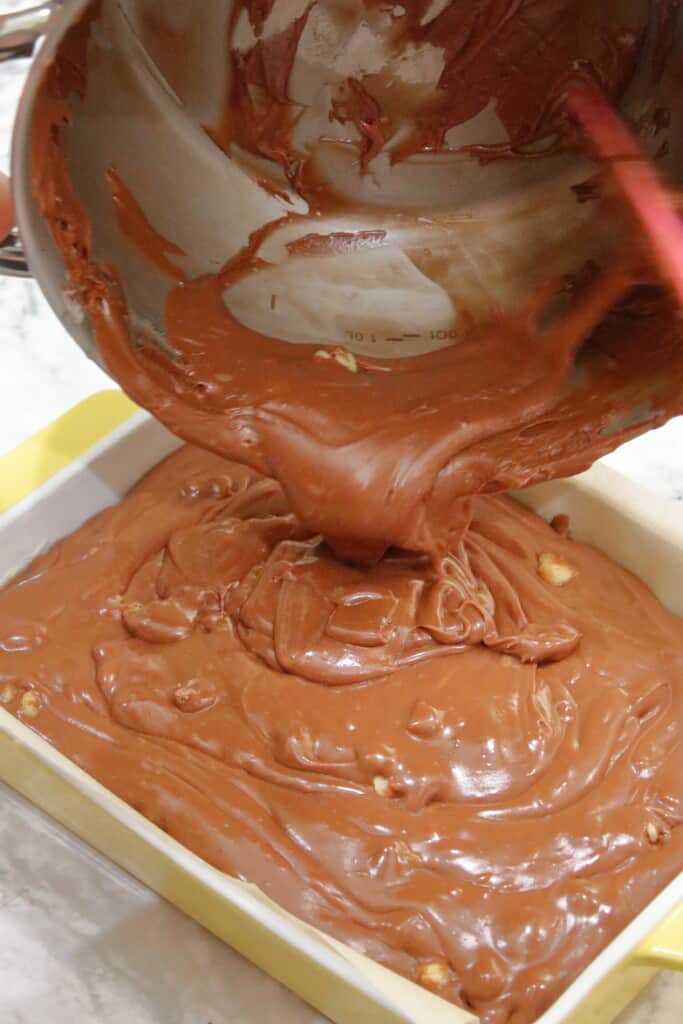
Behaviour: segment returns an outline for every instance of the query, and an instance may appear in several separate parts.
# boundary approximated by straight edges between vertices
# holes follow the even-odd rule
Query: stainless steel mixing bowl
[[[339,344],[358,353],[399,357],[438,348],[458,340],[464,308],[471,316],[518,303],[549,275],[578,271],[589,258],[602,255],[619,241],[591,202],[579,203],[573,187],[589,178],[596,168],[583,156],[564,152],[542,158],[481,162],[461,150],[463,143],[505,140],[494,106],[456,131],[455,152],[420,154],[398,164],[380,156],[365,175],[346,147],[337,145],[322,97],[331,85],[361,66],[383,61],[382,38],[349,30],[327,53],[316,38],[302,37],[289,87],[305,109],[303,144],[318,153],[325,174],[347,200],[344,212],[309,218],[306,202],[283,181],[279,194],[261,186],[265,167],[234,146],[227,156],[204,129],[217,121],[226,93],[229,66],[225,56],[233,0],[103,0],[101,19],[90,45],[87,95],[73,101],[66,146],[75,187],[93,222],[95,257],[120,267],[134,336],[164,344],[164,303],[172,282],[140,253],[120,231],[105,178],[107,169],[114,164],[154,227],[186,254],[177,261],[190,276],[214,272],[240,251],[253,231],[286,214],[297,214],[269,235],[258,254],[266,263],[225,292],[225,302],[238,319],[266,334],[292,342]],[[0,21],[2,59],[25,56],[42,36],[17,114],[13,146],[13,184],[19,235],[7,241],[1,258],[4,272],[25,272],[24,258],[66,329],[96,359],[89,321],[65,292],[63,262],[39,213],[30,188],[29,157],[35,99],[44,73],[66,30],[87,6],[87,0],[46,3]],[[652,83],[651,41],[622,105],[634,124],[643,124],[642,144],[653,153],[663,142],[651,132],[654,110],[664,102],[683,47],[683,9],[674,28],[675,43],[663,79]],[[299,254],[291,242],[310,233],[361,232],[384,231],[383,244],[311,257]],[[661,169],[676,183],[683,181],[683,104],[674,108]],[[416,89],[435,86],[434,58],[406,57]],[[272,17],[291,18],[300,10],[296,0],[278,0]],[[362,9],[361,0],[316,0],[321,15],[334,3]]]

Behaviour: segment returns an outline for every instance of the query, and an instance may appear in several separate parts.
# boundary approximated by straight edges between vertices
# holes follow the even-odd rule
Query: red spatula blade
[[[597,87],[593,88],[581,87],[570,92],[567,98],[567,106],[597,155],[608,163],[618,186],[644,231],[662,273],[683,309],[683,224],[671,198],[653,166],[642,151],[638,142]]]

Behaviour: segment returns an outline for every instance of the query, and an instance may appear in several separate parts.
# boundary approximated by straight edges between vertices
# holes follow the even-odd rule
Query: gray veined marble
[[[320,1017],[194,923],[78,841],[4,787],[0,788],[0,1024],[313,1024],[322,1024]],[[32,281],[0,280],[0,455],[16,445],[86,396],[112,384],[68,339]],[[657,494],[683,499],[683,418],[611,455],[606,461]],[[683,978],[663,973],[618,1024],[675,1024],[683,1019]],[[0,67],[0,169],[7,169],[11,122],[24,77],[21,65]],[[27,6],[19,0],[0,0],[0,13]]]
[[[0,785],[0,952],[0,1021],[4,1024],[255,1024],[322,1024],[322,1019],[299,1000],[170,905],[83,844],[8,789]]]

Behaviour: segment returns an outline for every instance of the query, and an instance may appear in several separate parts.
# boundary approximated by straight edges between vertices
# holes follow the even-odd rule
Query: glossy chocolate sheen
[[[99,515],[36,562],[0,595],[0,699],[6,707],[114,792],[213,865],[256,884],[283,907],[480,1016],[488,1024],[533,1021],[621,928],[683,867],[683,638],[680,621],[664,611],[644,585],[594,550],[570,541],[563,516],[551,527],[507,497],[476,498],[467,538],[435,571],[427,557],[394,553],[371,571],[346,567],[292,515],[279,485],[244,466],[187,446],[151,472],[121,504]]]

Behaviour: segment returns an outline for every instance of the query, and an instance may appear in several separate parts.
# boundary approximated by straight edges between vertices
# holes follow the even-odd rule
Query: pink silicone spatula
[[[683,310],[683,223],[670,196],[652,164],[644,154],[638,142],[598,88],[585,86],[573,89],[567,96],[567,107],[578,123],[597,156],[607,162],[618,186],[644,231],[662,274],[671,287]]]

